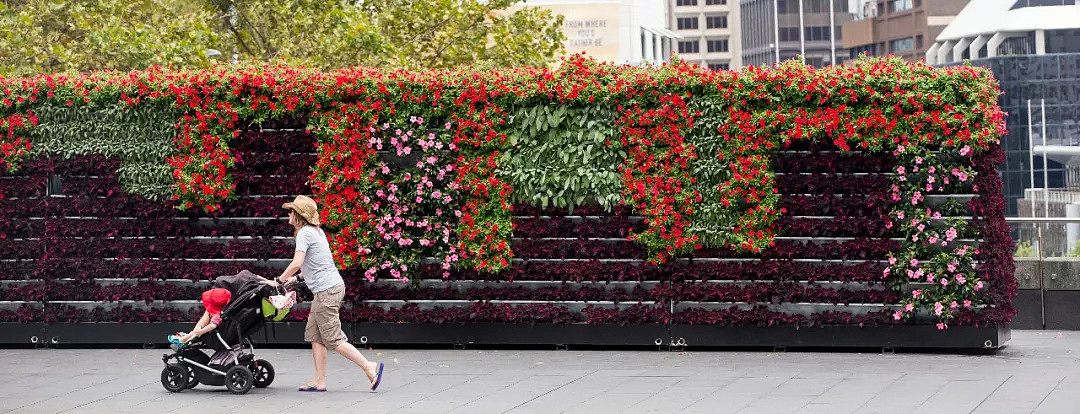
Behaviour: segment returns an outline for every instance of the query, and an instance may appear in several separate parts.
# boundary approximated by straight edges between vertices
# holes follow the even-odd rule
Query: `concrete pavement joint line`
[[[76,392],[85,390],[98,385],[101,385],[118,380],[120,378],[114,378],[101,383],[92,384],[82,388],[74,389],[63,394],[57,395],[41,400],[30,403],[13,409],[5,412],[11,412],[20,410],[36,405],[52,400],[66,396]]]
[[[59,412],[57,414],[67,412],[81,408],[85,406],[90,405],[122,394],[142,388],[153,384],[143,384],[132,388],[114,393],[104,397],[85,403],[76,406]]]
[[[805,404],[798,411],[805,409],[813,403],[813,401],[823,396],[838,385],[846,381],[850,377],[841,378],[824,390],[815,398]]]
[[[1066,375],[1059,381],[1058,382],[1050,392],[1046,394],[1036,407],[1032,411],[1032,412],[1036,412],[1042,405],[1050,395],[1052,395],[1055,390],[1069,377]]]
[[[395,411],[400,410],[411,405],[421,401],[429,397],[432,397],[455,387],[459,385],[465,384],[471,381],[480,377],[479,375],[473,375],[468,379],[459,383],[454,383],[433,394],[427,395],[422,396],[407,403],[396,408]]]
[[[459,405],[447,411],[448,412],[452,412],[462,408],[480,400],[491,395],[496,394],[493,392],[486,395],[482,395],[475,398],[469,401]],[[520,383],[526,379],[531,377],[523,377],[512,383],[502,387],[499,391],[503,391],[504,390]]]
[[[540,395],[536,396],[509,409],[502,413],[505,414],[516,409],[525,405],[532,401],[540,398],[564,387],[596,373],[600,370],[593,370],[593,371],[583,375],[567,383],[565,383]]]
[[[791,375],[786,379],[782,382],[776,385],[773,389],[768,392],[763,393],[755,399],[752,400],[737,411],[736,414],[743,412],[755,403],[763,399],[771,393],[793,379],[795,379],[795,375]],[[767,376],[763,378],[769,378]]]
[[[888,390],[895,384],[899,381],[903,379],[907,376],[907,373],[903,373],[900,377],[895,379],[887,385],[880,391],[876,393],[869,399],[857,408],[854,412],[858,412],[864,408],[868,404],[875,400],[880,395]]]
[[[682,382],[684,380],[681,380],[674,383],[658,389],[647,397],[621,411],[621,413],[627,413],[630,409],[655,396],[677,384]],[[642,376],[639,378],[673,378],[679,376]],[[681,377],[685,379],[687,377],[683,376]]]
[[[1006,383],[1014,377],[1011,374],[1003,381],[991,392],[975,407],[968,414],[973,413],[976,411],[992,396]]]

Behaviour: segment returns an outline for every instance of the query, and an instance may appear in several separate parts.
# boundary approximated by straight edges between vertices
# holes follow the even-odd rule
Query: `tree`
[[[483,62],[499,66],[548,64],[562,49],[561,17],[542,9],[523,7],[512,12],[506,10],[522,0],[87,0],[13,0],[0,3],[0,75],[8,76],[60,71],[129,70],[155,65],[200,68],[231,59],[269,61],[281,60],[325,69],[358,65],[414,69],[452,67]]]
[[[211,26],[213,14],[199,4],[200,0],[5,0],[0,3],[0,75],[23,75],[67,71],[88,71],[104,69],[130,70],[155,65],[172,65],[192,67],[206,67],[212,63],[204,51],[223,39]]]

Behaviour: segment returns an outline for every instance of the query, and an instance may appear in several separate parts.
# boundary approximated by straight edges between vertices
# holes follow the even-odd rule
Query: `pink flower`
[[[933,191],[933,185],[928,183],[925,187],[925,191],[929,192]]]
[[[961,156],[966,156],[971,153],[971,150],[970,146],[965,145],[965,146],[961,148],[959,152]]]
[[[896,263],[896,258],[894,257],[889,257],[889,259],[888,260],[890,265],[895,265]]]
[[[935,302],[934,307],[934,311],[935,315],[939,316],[942,314],[944,307],[940,302]]]
[[[936,324],[938,330],[944,330],[948,328],[948,326],[944,323],[940,323],[940,322]]]
[[[897,218],[901,220],[902,220],[905,218],[905,214],[903,210],[897,212]]]
[[[981,281],[977,281],[975,285],[975,290],[978,291],[983,289],[983,282]]]
[[[919,265],[919,261],[917,259],[913,258],[912,258],[909,263],[909,264],[911,267],[915,267]]]
[[[936,236],[932,236],[928,238],[928,243],[933,244],[937,243],[938,239]]]
[[[964,173],[960,173],[957,178],[962,182],[964,182],[967,180],[968,176]]]
[[[940,284],[944,287],[948,286],[949,283],[947,279],[943,277],[943,278],[940,279]]]
[[[935,177],[931,175],[931,176],[928,177],[927,182],[931,184],[935,182]]]
[[[923,290],[917,289],[912,292],[912,297],[917,299],[921,294]]]
[[[954,262],[950,262],[947,266],[948,271],[951,272],[955,272],[957,264],[959,264],[957,262],[953,261]]]
[[[964,300],[963,302],[963,306],[966,307],[971,307],[972,305],[972,301],[970,300]]]
[[[916,157],[915,160],[915,162],[917,165],[921,165],[923,162],[923,158],[921,157]]]
[[[897,173],[901,175],[905,175],[906,174],[906,170],[904,166],[899,166],[897,169]]]
[[[958,284],[963,285],[966,283],[966,278],[961,274],[957,274],[956,273],[955,278]]]
[[[957,309],[959,305],[958,304],[956,301],[952,301],[949,306],[951,310],[952,309]]]
[[[936,168],[934,166],[930,166],[928,169],[928,173],[933,174],[936,172]]]
[[[905,312],[912,312],[914,309],[914,305],[909,303],[910,304],[906,304],[905,308]]]
[[[895,320],[901,320],[903,313],[900,311],[896,311],[893,316]]]
[[[921,224],[920,223],[917,227],[917,230],[921,232],[925,230],[925,225]]]

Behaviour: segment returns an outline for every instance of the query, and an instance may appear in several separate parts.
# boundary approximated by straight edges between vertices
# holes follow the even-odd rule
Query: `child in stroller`
[[[246,271],[234,276],[223,276],[215,279],[214,288],[203,293],[202,300],[206,311],[192,332],[169,337],[175,353],[162,355],[165,366],[161,374],[161,383],[169,392],[178,392],[195,387],[199,384],[225,386],[235,394],[245,394],[253,387],[264,388],[270,385],[274,378],[274,367],[267,361],[256,358],[250,336],[258,331],[265,325],[263,300],[274,294],[274,288],[265,284],[266,279]],[[204,350],[215,351],[209,357]]]

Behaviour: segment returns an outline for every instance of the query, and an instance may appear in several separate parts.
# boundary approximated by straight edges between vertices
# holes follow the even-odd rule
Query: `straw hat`
[[[320,225],[317,203],[309,197],[302,195],[300,195],[295,198],[293,202],[283,204],[282,208],[291,210],[295,212],[305,219],[310,224],[316,226]]]

